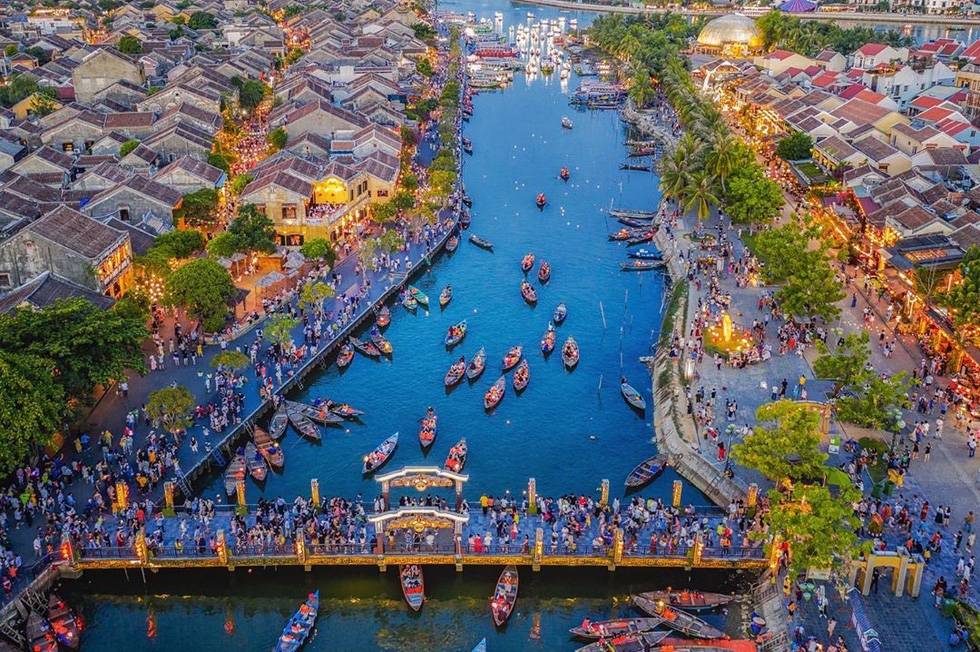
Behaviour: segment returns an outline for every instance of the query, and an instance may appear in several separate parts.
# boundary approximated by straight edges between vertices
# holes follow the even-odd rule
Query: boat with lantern
[[[547,199],[545,193],[539,193],[536,199],[536,205],[540,208],[538,209],[543,209],[547,203]]]
[[[559,178],[564,181],[568,181],[570,177],[570,172],[568,167],[562,167],[559,174]]]

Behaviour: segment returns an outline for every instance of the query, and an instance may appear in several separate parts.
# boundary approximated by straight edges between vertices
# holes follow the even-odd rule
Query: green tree
[[[167,387],[150,393],[147,398],[146,409],[147,416],[160,423],[163,428],[172,433],[178,433],[184,431],[193,424],[192,412],[195,407],[195,398],[188,388],[179,385],[174,387]]]
[[[377,224],[383,225],[394,220],[397,216],[398,208],[391,202],[383,204],[372,205],[371,220]]]
[[[150,318],[150,299],[146,292],[138,288],[131,289],[113,305],[113,310],[125,319],[137,320],[141,323],[147,323]]]
[[[7,84],[0,88],[0,102],[3,106],[10,107],[38,91],[38,84],[33,76],[16,73],[11,76]]]
[[[237,196],[241,195],[245,188],[254,178],[251,174],[242,173],[235,176],[229,185],[229,189],[233,195]]]
[[[735,224],[768,224],[778,216],[785,202],[781,187],[762,173],[757,164],[737,169],[730,180],[725,195],[726,211]]]
[[[276,234],[273,222],[253,204],[244,204],[239,206],[237,216],[228,227],[228,231],[238,237],[244,250],[272,253],[276,250]]]
[[[270,132],[268,136],[268,142],[276,152],[277,151],[284,149],[288,141],[288,134],[286,128],[280,126]]]
[[[847,395],[838,397],[835,401],[835,411],[839,420],[870,428],[895,432],[901,429],[902,424],[899,411],[908,401],[908,393],[912,385],[906,371],[883,378],[873,372],[869,372],[860,385],[852,384]]]
[[[840,315],[841,309],[835,304],[845,298],[845,294],[823,250],[811,250],[805,252],[796,268],[789,276],[786,283],[777,291],[776,296],[784,313],[801,318],[821,318],[827,321],[835,319]]]
[[[776,150],[777,155],[785,160],[792,161],[797,161],[811,158],[813,143],[812,138],[804,132],[797,131],[783,138],[777,143]]]
[[[122,53],[131,56],[137,56],[143,52],[142,44],[135,36],[129,35],[123,35],[120,39],[117,45],[117,49]]]
[[[124,157],[130,153],[138,147],[140,143],[140,141],[132,139],[123,143],[120,147],[119,154],[120,158]]]
[[[401,250],[404,245],[405,241],[401,234],[397,231],[393,229],[387,229],[378,239],[378,246],[380,250],[386,253],[391,254]]]
[[[39,66],[43,66],[51,61],[50,56],[46,50],[38,46],[25,48],[24,53],[33,56],[37,61]]]
[[[203,226],[212,224],[218,220],[216,211],[219,201],[218,191],[214,188],[206,187],[185,195],[179,208],[173,211],[174,218],[182,219],[187,226]]]
[[[820,451],[821,435],[819,431],[820,414],[794,401],[785,400],[760,406],[756,413],[757,420],[764,425],[755,426],[753,433],[745,437],[744,441],[732,445],[732,456],[740,465],[758,472],[766,478],[777,482],[787,477],[795,481],[805,479],[813,480],[822,478],[827,455]]]
[[[399,210],[407,210],[413,208],[415,205],[415,200],[414,196],[407,192],[403,191],[398,191],[391,199],[389,203]]]
[[[147,369],[140,346],[148,334],[144,322],[110,311],[102,310],[84,298],[61,299],[42,310],[22,309],[0,316],[0,350],[35,356],[52,360],[57,371],[57,379],[69,399],[86,400],[97,385],[109,386],[112,382],[125,379],[128,368],[144,374]]]
[[[649,71],[641,67],[635,74],[629,90],[629,97],[638,108],[642,108],[654,98],[654,90],[651,81]]]
[[[228,308],[233,304],[237,294],[231,275],[222,265],[210,258],[202,258],[193,260],[181,266],[168,277],[165,284],[166,299],[170,304],[185,307],[192,317],[201,321],[206,331],[214,333],[223,327]]]
[[[227,350],[215,355],[210,362],[211,368],[221,368],[239,371],[248,368],[251,363],[250,358],[245,354],[235,350]]]
[[[18,52],[18,45],[10,44],[5,47],[4,55],[9,58],[15,56]]]
[[[26,462],[36,447],[44,447],[59,429],[62,417],[66,415],[66,399],[63,387],[57,379],[55,364],[50,360],[41,356],[0,350],[0,419],[0,430],[3,434],[4,445],[0,447],[0,472],[10,473],[18,466]]]
[[[867,366],[871,356],[870,339],[868,330],[863,330],[859,333],[849,333],[843,339],[843,343],[836,347],[832,353],[823,341],[815,340],[816,348],[820,356],[814,363],[814,371],[818,377],[832,379],[837,383],[839,387],[860,385],[866,379],[868,372]]]
[[[293,341],[293,329],[299,324],[299,320],[291,317],[289,315],[277,313],[270,316],[266,322],[263,331],[267,340],[273,344],[282,347],[291,348]]]
[[[184,229],[173,231],[157,236],[152,247],[157,248],[167,253],[171,257],[177,259],[187,258],[200,251],[204,248],[204,238],[200,231],[192,229]]]
[[[211,29],[216,29],[218,26],[218,20],[214,15],[208,12],[200,11],[192,13],[187,25],[194,30]]]
[[[958,267],[959,279],[947,292],[942,293],[937,296],[937,302],[950,310],[954,326],[958,329],[963,329],[980,325],[980,247],[974,245],[969,248]]]
[[[689,194],[684,205],[685,212],[689,212],[696,209],[696,213],[699,221],[705,221],[710,215],[711,205],[718,205],[719,200],[714,190],[714,179],[706,171],[701,171],[692,175]]]
[[[59,105],[51,96],[51,94],[43,92],[37,92],[32,97],[29,109],[29,113],[39,117],[43,117],[52,113],[58,109]]]
[[[431,63],[428,58],[423,58],[419,60],[416,66],[417,70],[419,74],[426,78],[431,77],[434,73]]]
[[[318,313],[322,312],[323,306],[323,301],[328,298],[332,298],[335,294],[333,286],[319,281],[304,284],[300,293],[299,302],[300,307],[304,309],[313,309]]]
[[[435,39],[436,35],[435,29],[429,24],[423,22],[419,22],[412,25],[412,28],[416,36],[419,40],[428,41]]]
[[[773,283],[783,281],[798,270],[805,261],[805,255],[809,247],[810,235],[809,231],[802,229],[795,221],[773,229],[767,229],[761,232],[756,241],[754,252],[764,264],[764,274],[768,281]]]
[[[213,152],[208,154],[206,162],[210,165],[218,168],[226,172],[229,172],[231,162],[228,156],[224,154],[216,152]]]
[[[213,258],[229,258],[235,254],[247,250],[242,245],[240,238],[236,235],[225,231],[216,235],[207,243],[206,248],[209,255]]]
[[[336,260],[337,254],[333,242],[325,238],[313,238],[305,242],[300,249],[301,253],[307,258],[311,260],[321,260],[326,262],[328,266],[332,268]]]
[[[268,86],[257,80],[247,80],[241,86],[239,90],[239,103],[241,107],[248,109],[255,109],[271,91]]]

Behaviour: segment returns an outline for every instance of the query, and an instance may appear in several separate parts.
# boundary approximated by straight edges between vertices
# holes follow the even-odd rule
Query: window
[[[73,152],[74,148],[73,143],[69,142],[64,142],[62,146],[64,152]]]
[[[9,273],[0,273],[0,287],[11,287],[11,278]]]
[[[119,207],[119,217],[120,221],[126,222],[130,222],[130,216],[129,207]]]

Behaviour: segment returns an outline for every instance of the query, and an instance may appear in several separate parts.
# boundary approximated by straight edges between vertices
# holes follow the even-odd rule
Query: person
[[[836,627],[837,623],[836,619],[832,616],[831,616],[828,621],[827,627],[828,631],[828,639],[832,639],[834,631]]]
[[[872,577],[870,586],[870,590],[877,594],[879,578],[880,580],[880,571],[878,568],[874,568],[872,572]]]

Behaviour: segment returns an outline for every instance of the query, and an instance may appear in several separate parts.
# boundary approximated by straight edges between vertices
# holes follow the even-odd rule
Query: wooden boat
[[[255,481],[262,482],[266,479],[268,468],[265,459],[258,451],[254,443],[248,442],[245,447],[245,458],[247,471]]]
[[[550,354],[555,348],[556,336],[553,324],[550,321],[547,329],[541,340],[541,347],[542,353],[546,356]]]
[[[296,652],[301,648],[308,638],[315,624],[317,618],[319,605],[319,592],[317,591],[308,596],[307,600],[291,618],[284,629],[275,647],[275,652]]]
[[[460,214],[459,220],[459,224],[463,229],[467,229],[471,223],[471,216],[469,212],[463,209]]]
[[[466,440],[464,437],[452,447],[448,454],[444,465],[445,469],[453,472],[460,473],[464,468],[467,456],[467,447]]]
[[[352,336],[349,341],[356,351],[368,357],[377,358],[381,357],[381,352],[374,343],[367,341],[362,341]]]
[[[356,419],[363,415],[364,411],[353,407],[348,404],[344,403],[330,401],[326,401],[329,411],[345,419]]]
[[[539,209],[543,209],[547,203],[547,199],[545,193],[540,193],[536,199],[536,204]]]
[[[391,355],[393,351],[393,348],[389,340],[383,336],[377,326],[373,326],[369,334],[371,341],[380,352],[386,355]]]
[[[343,422],[343,418],[340,416],[331,412],[327,402],[322,402],[317,405],[296,404],[301,413],[315,423],[322,425],[336,425]]]
[[[645,460],[634,468],[625,480],[625,487],[630,488],[639,487],[649,482],[658,476],[666,467],[668,463],[668,457],[664,454],[660,454]]]
[[[567,308],[565,302],[560,302],[556,308],[553,315],[553,321],[556,325],[560,325],[565,319],[567,315]]]
[[[570,629],[570,633],[580,638],[593,639],[607,638],[650,631],[656,629],[664,620],[659,617],[651,617],[647,618],[634,618],[615,620],[597,621],[593,622],[587,619],[580,625]],[[668,636],[665,631],[663,637]]]
[[[373,451],[364,457],[363,472],[365,474],[373,473],[387,462],[393,454],[397,445],[399,433],[397,432],[385,440]]]
[[[237,489],[237,483],[245,479],[246,473],[246,466],[244,458],[240,455],[234,455],[229,465],[224,474],[224,483],[227,496],[235,496]]]
[[[288,416],[286,410],[286,402],[283,400],[276,410],[270,422],[269,429],[269,435],[275,440],[281,439],[285,433],[288,422]]]
[[[284,465],[284,453],[281,447],[276,444],[268,433],[260,428],[255,427],[252,434],[254,443],[259,453],[263,456],[271,468],[278,470],[282,469]]]
[[[625,228],[609,234],[608,233],[607,238],[611,241],[623,241],[628,240],[631,236],[631,230]]]
[[[33,611],[28,617],[26,628],[27,637],[31,650],[35,652],[57,652],[59,644],[50,624],[43,616]]]
[[[523,258],[521,264],[521,270],[526,274],[530,271],[533,266],[535,258],[533,253],[527,253]]]
[[[433,444],[436,434],[438,417],[430,406],[425,417],[422,418],[419,434],[419,440],[422,447],[427,448]]]
[[[403,293],[401,300],[402,305],[407,309],[413,311],[417,309],[418,303],[416,299],[408,293]]]
[[[625,633],[601,640],[579,648],[575,652],[651,652],[655,651],[674,652],[678,649],[674,647],[665,648],[656,646],[668,636],[668,632],[645,631],[633,633]]]
[[[551,268],[549,262],[543,261],[539,264],[538,277],[539,282],[543,284],[548,282],[550,280],[551,272]]]
[[[724,633],[711,626],[706,622],[686,612],[671,607],[665,602],[651,599],[638,595],[634,595],[633,602],[636,607],[652,616],[658,616],[664,618],[664,625],[691,637],[704,639],[725,638]]]
[[[469,237],[469,241],[475,245],[481,248],[492,251],[493,247],[493,243],[478,236],[471,234]]]
[[[485,409],[489,410],[494,408],[497,406],[504,396],[506,387],[506,376],[501,376],[488,390],[485,395]]]
[[[377,311],[376,320],[378,327],[383,328],[389,325],[391,317],[391,313],[389,308],[385,305],[381,305],[383,306]]]
[[[523,391],[526,387],[529,381],[529,366],[527,360],[523,359],[516,369],[512,379],[514,389],[517,392]]]
[[[421,305],[427,307],[429,304],[429,299],[427,295],[414,285],[409,285],[407,289],[410,295]]]
[[[572,129],[573,124],[572,123],[571,119],[564,115],[561,119],[561,126],[566,129]]]
[[[519,580],[517,566],[509,565],[503,571],[498,580],[494,594],[490,604],[494,623],[498,626],[503,625],[509,618],[513,610],[518,596]]]
[[[313,421],[309,417],[304,414],[303,406],[299,404],[289,404],[287,407],[287,412],[290,422],[300,435],[314,441],[320,442],[321,438],[321,434],[319,429]]]
[[[642,248],[640,249],[626,252],[629,258],[644,260],[653,260],[658,261],[663,259],[663,254],[658,250],[649,250]]]
[[[522,345],[518,345],[511,348],[503,358],[503,369],[506,371],[518,364],[522,357]]]
[[[461,198],[462,203],[466,205],[467,207],[471,207],[473,203],[472,199],[464,192]]]
[[[648,165],[626,164],[620,164],[620,170],[633,171],[639,171],[650,172],[652,167]]]
[[[475,356],[471,360],[466,369],[466,377],[470,380],[474,380],[480,376],[483,372],[485,367],[486,355],[485,349],[481,348]]]
[[[338,353],[336,361],[338,368],[343,369],[349,366],[354,356],[354,348],[349,342],[341,347]]]
[[[462,144],[462,148],[465,153],[472,155],[473,153],[473,147],[472,142],[464,138]],[[464,113],[464,120],[466,117]]]
[[[621,391],[626,401],[633,407],[641,411],[645,410],[645,401],[641,394],[634,388],[626,382],[624,377],[621,381]]]
[[[53,592],[49,597],[48,601],[47,620],[58,642],[63,646],[72,650],[78,649],[80,642],[80,629],[78,619],[71,608]]]
[[[439,301],[440,307],[445,307],[452,300],[453,294],[451,286],[448,285],[441,291]]]
[[[621,263],[620,266],[622,271],[649,271],[662,268],[666,265],[662,261],[644,260],[632,260],[630,261]]]
[[[647,243],[652,241],[655,234],[655,230],[651,230],[638,234],[634,235],[627,239],[626,242],[628,246],[633,246],[639,244]]]
[[[452,347],[459,343],[465,337],[467,330],[467,322],[465,319],[460,322],[452,326],[450,326],[444,339],[445,347]]]
[[[457,362],[453,363],[445,375],[444,379],[444,383],[447,388],[457,385],[462,380],[467,368],[465,359],[462,355]]]
[[[471,652],[487,652],[487,639],[483,638],[472,650]]]
[[[612,209],[608,213],[614,217],[626,217],[640,219],[653,219],[657,217],[657,211],[640,210],[632,209]]]
[[[570,177],[570,170],[566,167],[562,167],[559,174],[559,178],[564,181],[568,181]]]
[[[451,254],[455,252],[458,247],[459,243],[459,238],[456,236],[451,236],[447,241],[445,247],[447,253]]]
[[[616,219],[617,221],[627,227],[632,228],[650,228],[651,222],[641,219],[633,218],[621,217]]]
[[[525,301],[530,305],[536,304],[537,300],[537,293],[533,286],[525,280],[522,280],[521,285],[521,294]]]
[[[562,354],[563,365],[568,369],[572,369],[578,364],[580,353],[577,343],[572,336],[569,336],[563,345]]]
[[[424,580],[421,566],[416,564],[399,566],[399,573],[401,586],[404,597],[407,603],[413,611],[419,611],[424,601]]]
[[[698,591],[678,590],[663,590],[659,591],[645,592],[638,595],[651,600],[666,602],[669,606],[687,611],[709,611],[724,607],[734,600],[734,596],[725,594]]]

